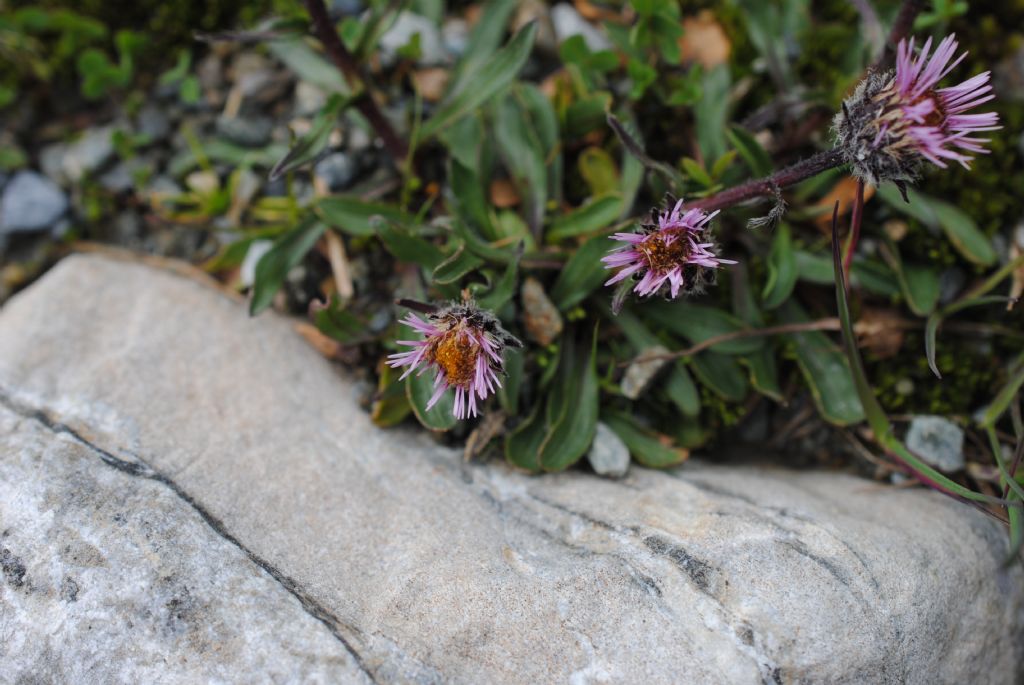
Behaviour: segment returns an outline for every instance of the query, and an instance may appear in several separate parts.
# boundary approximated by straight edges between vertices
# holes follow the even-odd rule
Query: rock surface
[[[31,171],[20,171],[6,185],[0,198],[0,234],[43,230],[55,224],[67,211],[68,201],[61,188],[47,178]]]
[[[272,315],[249,320],[242,304],[179,274],[98,256],[69,258],[0,311],[0,563],[0,659],[9,673],[60,681],[192,682],[198,679],[264,680],[271,666],[288,681],[315,680],[333,663],[323,681],[432,682],[1016,682],[1024,656],[1024,572],[999,570],[1006,533],[989,518],[931,492],[890,489],[845,475],[691,464],[663,473],[635,467],[619,482],[579,472],[535,478],[514,473],[501,463],[469,464],[419,430],[376,430],[356,404],[356,388],[294,334],[290,323]]]

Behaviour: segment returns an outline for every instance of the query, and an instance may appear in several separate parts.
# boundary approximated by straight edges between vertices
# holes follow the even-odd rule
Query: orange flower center
[[[436,343],[432,352],[434,360],[444,371],[447,382],[454,386],[466,386],[474,379],[477,359],[481,351],[479,346],[470,335],[466,334],[459,326],[446,332]]]
[[[667,271],[686,262],[690,255],[690,244],[680,229],[668,231],[657,231],[640,243],[636,249],[644,255],[651,270],[659,272]],[[672,237],[670,242],[665,239]]]

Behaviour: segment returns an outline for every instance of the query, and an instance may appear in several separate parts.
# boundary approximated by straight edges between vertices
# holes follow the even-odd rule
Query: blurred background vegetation
[[[61,256],[89,241],[188,260],[251,297],[253,312],[271,307],[307,318],[299,330],[326,355],[353,369],[365,381],[368,406],[381,427],[415,419],[475,455],[491,449],[528,470],[564,469],[588,453],[594,438],[618,441],[638,460],[658,467],[680,462],[695,448],[722,449],[741,442],[785,451],[788,462],[852,465],[883,479],[902,477],[873,442],[838,341],[828,220],[834,200],[847,212],[854,185],[842,170],[827,172],[786,191],[787,212],[779,224],[748,229],[747,221],[768,214],[771,201],[729,208],[715,222],[723,256],[741,261],[703,295],[681,302],[633,301],[619,317],[610,315],[600,258],[612,245],[608,233],[627,229],[670,195],[694,199],[761,175],[831,146],[831,118],[880,50],[900,3],[891,0],[521,1],[464,2],[335,0],[327,6],[372,95],[356,93],[312,37],[303,4],[291,0],[113,3],[0,1],[0,183],[5,194],[0,213],[0,302],[27,285]],[[993,69],[1002,129],[971,171],[928,169],[905,205],[893,187],[871,195],[854,268],[852,304],[870,381],[912,448],[955,479],[992,494],[1001,486],[977,414],[1020,375],[1023,348],[1019,309],[998,301],[956,310],[978,293],[1018,296],[1024,287],[1022,124],[1024,120],[1024,0],[935,1],[916,19],[916,36],[956,34],[970,55],[954,74],[958,80]],[[530,344],[509,358],[509,379],[483,421],[455,424],[444,404],[426,413],[423,383],[402,382],[379,362],[400,335],[394,299],[451,300],[466,290]],[[392,159],[357,106],[358,97],[371,97],[412,151],[406,159]],[[638,362],[638,356],[681,351],[738,331],[805,322],[798,332],[736,337],[692,353]],[[1012,455],[1022,428],[1015,398],[999,424],[999,438]],[[613,115],[650,159],[632,155],[607,122]],[[924,352],[929,320],[938,330],[934,375]]]

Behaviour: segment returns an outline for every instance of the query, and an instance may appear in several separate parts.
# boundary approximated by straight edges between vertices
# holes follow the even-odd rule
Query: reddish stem
[[[862,179],[858,179],[856,197],[852,208],[851,223],[851,229],[843,264],[844,273],[848,282],[854,253],[859,239],[863,213],[864,203],[865,183]]]
[[[688,203],[689,208],[698,208],[708,212],[725,208],[755,198],[773,195],[779,190],[804,180],[824,171],[841,166],[845,163],[841,151],[833,149],[815,155],[762,179],[756,179],[713,195]]]
[[[305,5],[312,21],[313,30],[336,67],[341,71],[350,87],[356,91],[365,84],[355,59],[340,39],[329,17],[325,6],[322,0],[305,0]],[[405,162],[408,152],[407,144],[397,133],[378,107],[368,90],[364,90],[353,103],[367,120],[381,139],[395,163],[399,166]]]

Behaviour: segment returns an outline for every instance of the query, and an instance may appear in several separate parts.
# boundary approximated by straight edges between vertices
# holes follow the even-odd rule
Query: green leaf
[[[456,425],[457,420],[453,413],[454,407],[454,392],[449,389],[443,393],[440,399],[427,411],[426,406],[434,392],[434,376],[429,373],[418,374],[414,373],[406,378],[405,385],[407,399],[412,411],[421,424],[430,430],[439,432],[448,431]]]
[[[547,178],[546,152],[527,112],[518,99],[510,94],[496,102],[494,107],[496,118],[493,134],[503,161],[525,202],[525,215],[531,228],[537,231],[543,220],[548,189]]]
[[[661,436],[638,426],[631,416],[620,413],[606,413],[601,418],[626,445],[634,459],[643,465],[653,468],[667,468],[678,464],[688,459],[689,453],[685,448],[669,446],[667,436]]]
[[[644,308],[649,318],[673,333],[683,336],[693,344],[697,344],[718,336],[734,332],[751,330],[749,326],[733,315],[719,309],[680,301],[668,303],[652,303]],[[755,336],[724,341],[709,348],[716,352],[726,354],[742,354],[749,353],[761,348],[764,344],[763,337]]]
[[[578,170],[589,188],[592,196],[596,197],[616,192],[620,185],[619,173],[614,161],[609,153],[602,148],[592,145],[581,152],[577,161]]]
[[[532,48],[537,28],[536,23],[531,23],[519,31],[508,44],[482,65],[471,77],[466,79],[446,102],[437,109],[434,114],[420,129],[420,140],[427,140],[462,117],[478,108],[496,94],[510,84],[525,62]]]
[[[504,362],[505,377],[501,386],[496,393],[501,406],[509,416],[518,416],[519,404],[519,395],[522,384],[525,364],[525,355],[522,351],[511,348],[506,348]]]
[[[283,63],[302,80],[319,87],[329,93],[351,94],[351,89],[337,68],[328,62],[311,48],[304,38],[299,36],[288,36],[266,41],[264,44],[274,57]]]
[[[1017,360],[1016,369],[1011,372],[1010,380],[1002,387],[984,413],[980,421],[980,425],[987,428],[994,427],[999,418],[1004,414],[1024,384],[1024,355]]]
[[[816,406],[821,416],[830,423],[843,426],[861,422],[865,416],[848,362],[840,350],[820,330],[785,334],[786,338],[792,343],[797,363],[809,387]],[[781,319],[788,323],[800,323],[809,320],[806,314],[795,301],[789,300],[779,310]]]
[[[371,219],[378,216],[400,225],[408,223],[409,217],[395,206],[383,203],[365,201],[355,197],[341,196],[331,196],[320,199],[315,206],[315,210],[325,223],[355,237],[365,237],[374,235],[376,231]]]
[[[402,371],[382,363],[380,370],[380,377],[378,383],[378,390],[371,408],[371,419],[376,426],[384,428],[399,424],[409,415],[411,408],[405,389],[405,384],[398,380]]]
[[[454,93],[463,90],[468,82],[473,79],[478,71],[494,57],[494,53],[498,48],[509,19],[519,0],[491,0],[483,5],[483,14],[474,26],[464,53],[453,71],[453,75],[449,90]]]
[[[310,129],[305,135],[298,139],[286,155],[271,170],[269,177],[272,181],[291,171],[311,162],[327,147],[330,134],[336,124],[337,116],[347,104],[347,100],[339,94],[333,94],[329,99],[323,110],[318,113]]]
[[[783,303],[791,294],[795,286],[798,275],[790,228],[786,223],[780,223],[777,229],[772,241],[767,261],[767,277],[763,294],[763,306],[768,309],[774,309]]]
[[[706,188],[709,188],[714,185],[714,181],[706,170],[695,160],[685,156],[682,160],[683,169],[689,178]]]
[[[693,357],[691,365],[699,380],[716,394],[727,401],[740,402],[747,396],[748,383],[745,375],[734,357],[710,351],[704,351]]]
[[[597,92],[581,98],[570,104],[565,114],[565,135],[567,139],[573,139],[581,137],[591,132],[603,127],[612,99],[611,95],[606,92]]]
[[[341,343],[350,345],[364,341],[370,337],[368,331],[366,323],[354,314],[340,307],[336,301],[332,301],[328,306],[321,309],[314,314],[314,323],[318,330],[333,339]]]
[[[762,349],[748,355],[738,357],[738,361],[748,368],[751,385],[759,393],[777,402],[782,402],[784,398],[782,390],[779,384],[777,364],[774,348],[767,346]]]
[[[753,135],[743,127],[737,125],[733,125],[725,131],[730,143],[734,146],[746,163],[752,174],[756,177],[765,177],[772,173],[773,166],[770,157]]]
[[[468,273],[481,266],[485,262],[466,248],[466,244],[460,244],[454,253],[434,269],[432,277],[434,282],[443,285],[455,283]]]
[[[425,268],[432,270],[445,260],[445,255],[436,245],[414,234],[406,227],[378,218],[372,218],[371,223],[375,222],[378,234],[388,251],[399,261],[417,264]]]
[[[514,466],[532,472],[536,472],[541,470],[538,458],[541,444],[546,434],[541,403],[536,403],[526,420],[507,435],[505,442],[505,452],[506,460]]]
[[[611,276],[611,272],[607,271],[600,260],[614,245],[606,233],[592,237],[575,251],[559,274],[550,293],[551,299],[560,311],[565,311],[581,302]]]
[[[665,388],[669,398],[685,416],[695,417],[699,415],[701,407],[699,392],[683,360],[676,360],[665,384]]]
[[[880,187],[878,193],[883,200],[894,208],[934,228],[941,228],[957,250],[968,260],[981,266],[992,266],[997,260],[997,256],[991,242],[980,230],[971,216],[956,206],[908,189],[909,204],[903,201],[898,189],[891,184]]]
[[[731,85],[731,79],[728,65],[720,65],[706,72],[703,81],[703,96],[698,102],[694,110],[696,121],[697,137],[701,153],[705,159],[716,159],[726,152],[725,124],[729,102],[728,92]]]
[[[546,234],[547,242],[555,242],[568,238],[581,236],[603,230],[615,222],[622,210],[623,203],[620,195],[616,194],[602,197],[594,198],[585,204],[553,220]]]
[[[547,408],[547,433],[539,448],[538,461],[545,471],[560,471],[569,467],[584,455],[590,447],[596,428],[599,406],[598,378],[596,372],[596,347],[597,337],[595,329],[592,343],[586,347],[570,343],[568,339],[563,342],[558,379],[551,391]]]
[[[325,230],[325,226],[313,217],[309,217],[292,230],[279,237],[268,252],[260,259],[255,268],[254,284],[250,306],[250,315],[255,315],[269,307],[276,292],[280,289],[290,269],[299,263],[312,248]]]
[[[901,281],[908,304],[913,312],[919,316],[927,316],[934,310],[937,304],[940,292],[940,275],[937,269],[926,266],[904,264],[901,270]]]
[[[893,272],[885,265],[871,260],[856,260],[852,266],[851,285],[863,288],[869,292],[885,297],[894,297],[901,294],[898,280]],[[799,249],[793,251],[798,280],[823,285],[831,285],[834,280],[830,258],[824,255],[814,254]]]
[[[512,298],[515,293],[517,284],[518,259],[508,264],[501,278],[487,294],[476,298],[478,306],[484,309],[497,312]]]

